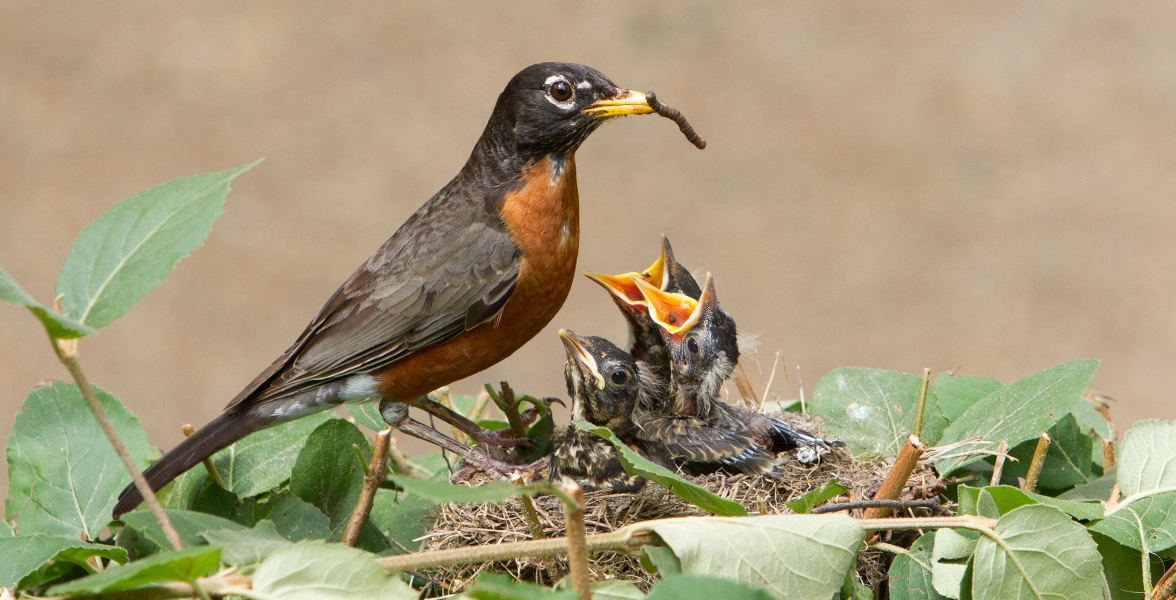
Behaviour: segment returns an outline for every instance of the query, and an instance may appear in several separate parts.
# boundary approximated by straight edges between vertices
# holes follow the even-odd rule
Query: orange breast
[[[523,253],[516,287],[498,319],[463,333],[446,343],[422,349],[388,367],[378,374],[380,392],[387,398],[408,402],[437,388],[481,371],[509,356],[543,329],[560,309],[570,290],[575,275],[579,238],[579,212],[574,157],[567,157],[560,170],[547,159],[534,163],[522,174],[524,185],[504,197],[497,207],[514,241]]]

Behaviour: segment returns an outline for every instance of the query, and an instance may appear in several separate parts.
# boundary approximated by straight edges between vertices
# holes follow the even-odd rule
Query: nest
[[[812,465],[801,464],[787,454],[769,473],[757,475],[719,473],[696,477],[681,475],[724,498],[738,502],[752,515],[793,513],[785,504],[835,478],[849,490],[830,503],[870,499],[890,469],[894,457],[862,462],[837,448]],[[427,551],[533,540],[521,502],[517,499],[495,504],[440,504],[435,525],[422,539],[422,551]],[[663,518],[710,515],[705,511],[684,501],[651,481],[640,492],[629,494],[601,492],[587,492],[585,517],[587,534],[608,533],[634,523]],[[483,571],[506,573],[518,580],[550,586],[568,573],[566,556],[542,558],[522,558],[487,563],[437,568],[426,573],[433,581],[425,597],[459,593]],[[635,557],[613,552],[594,553],[589,564],[593,580],[629,580],[645,592],[658,578],[646,572]],[[541,524],[547,537],[566,536],[562,503],[557,497],[545,496],[532,499]],[[859,552],[858,576],[869,587],[885,579],[890,557],[877,551]],[[904,498],[931,498],[939,493],[936,476],[922,465],[911,477]],[[791,413],[784,418],[805,429],[816,432],[819,422]]]

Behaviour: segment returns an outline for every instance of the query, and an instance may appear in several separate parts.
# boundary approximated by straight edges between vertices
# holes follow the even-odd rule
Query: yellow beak
[[[628,90],[619,90],[618,95],[611,98],[598,100],[585,108],[580,112],[600,118],[607,118],[630,115],[639,115],[650,114],[654,112],[653,108],[648,104],[646,94],[640,92]]]

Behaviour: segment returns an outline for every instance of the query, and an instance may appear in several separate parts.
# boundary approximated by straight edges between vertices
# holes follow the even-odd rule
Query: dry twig
[[[343,535],[341,543],[347,546],[353,546],[367,520],[372,507],[373,500],[380,483],[384,480],[386,464],[386,457],[393,428],[389,427],[377,433],[370,465],[366,470],[363,485],[360,496]]]
[[[1046,433],[1042,433],[1039,437],[1023,486],[1023,490],[1030,492],[1034,492],[1051,442],[1050,436]]]
[[[910,435],[904,445],[900,450],[890,471],[872,500],[897,500],[918,464],[919,459],[926,448],[925,444],[915,435]],[[878,519],[887,516],[891,509],[884,506],[867,509],[864,516],[868,519]]]

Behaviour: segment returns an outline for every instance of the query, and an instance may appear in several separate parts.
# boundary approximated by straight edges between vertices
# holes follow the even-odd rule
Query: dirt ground
[[[203,424],[288,345],[337,286],[419,206],[460,169],[505,82],[522,66],[544,60],[580,61],[600,69],[622,86],[655,91],[686,114],[711,146],[699,153],[665,119],[645,118],[610,124],[592,137],[578,154],[584,269],[617,273],[645,266],[656,256],[659,233],[668,233],[685,265],[714,273],[721,301],[746,331],[759,331],[765,381],[777,349],[790,374],[777,374],[774,389],[794,397],[799,364],[807,388],[836,366],[857,365],[920,372],[923,366],[1013,380],[1064,360],[1103,358],[1095,388],[1117,399],[1112,411],[1121,424],[1145,417],[1176,418],[1171,398],[1176,382],[1176,202],[1176,6],[1170,3],[1020,2],[889,4],[829,1],[722,4],[705,2],[465,3],[446,13],[425,2],[101,2],[11,0],[0,4],[0,265],[41,300],[50,300],[57,270],[75,233],[118,200],[161,181],[267,158],[238,181],[205,247],[181,263],[168,282],[81,349],[92,380],[120,398],[142,419],[154,444],[167,448],[179,440],[181,423]],[[533,394],[564,395],[558,327],[623,339],[622,321],[599,288],[582,278],[551,326],[512,358],[455,388],[463,392],[502,378]],[[6,434],[27,391],[43,378],[64,378],[37,323],[20,309],[0,307],[0,432]]]

